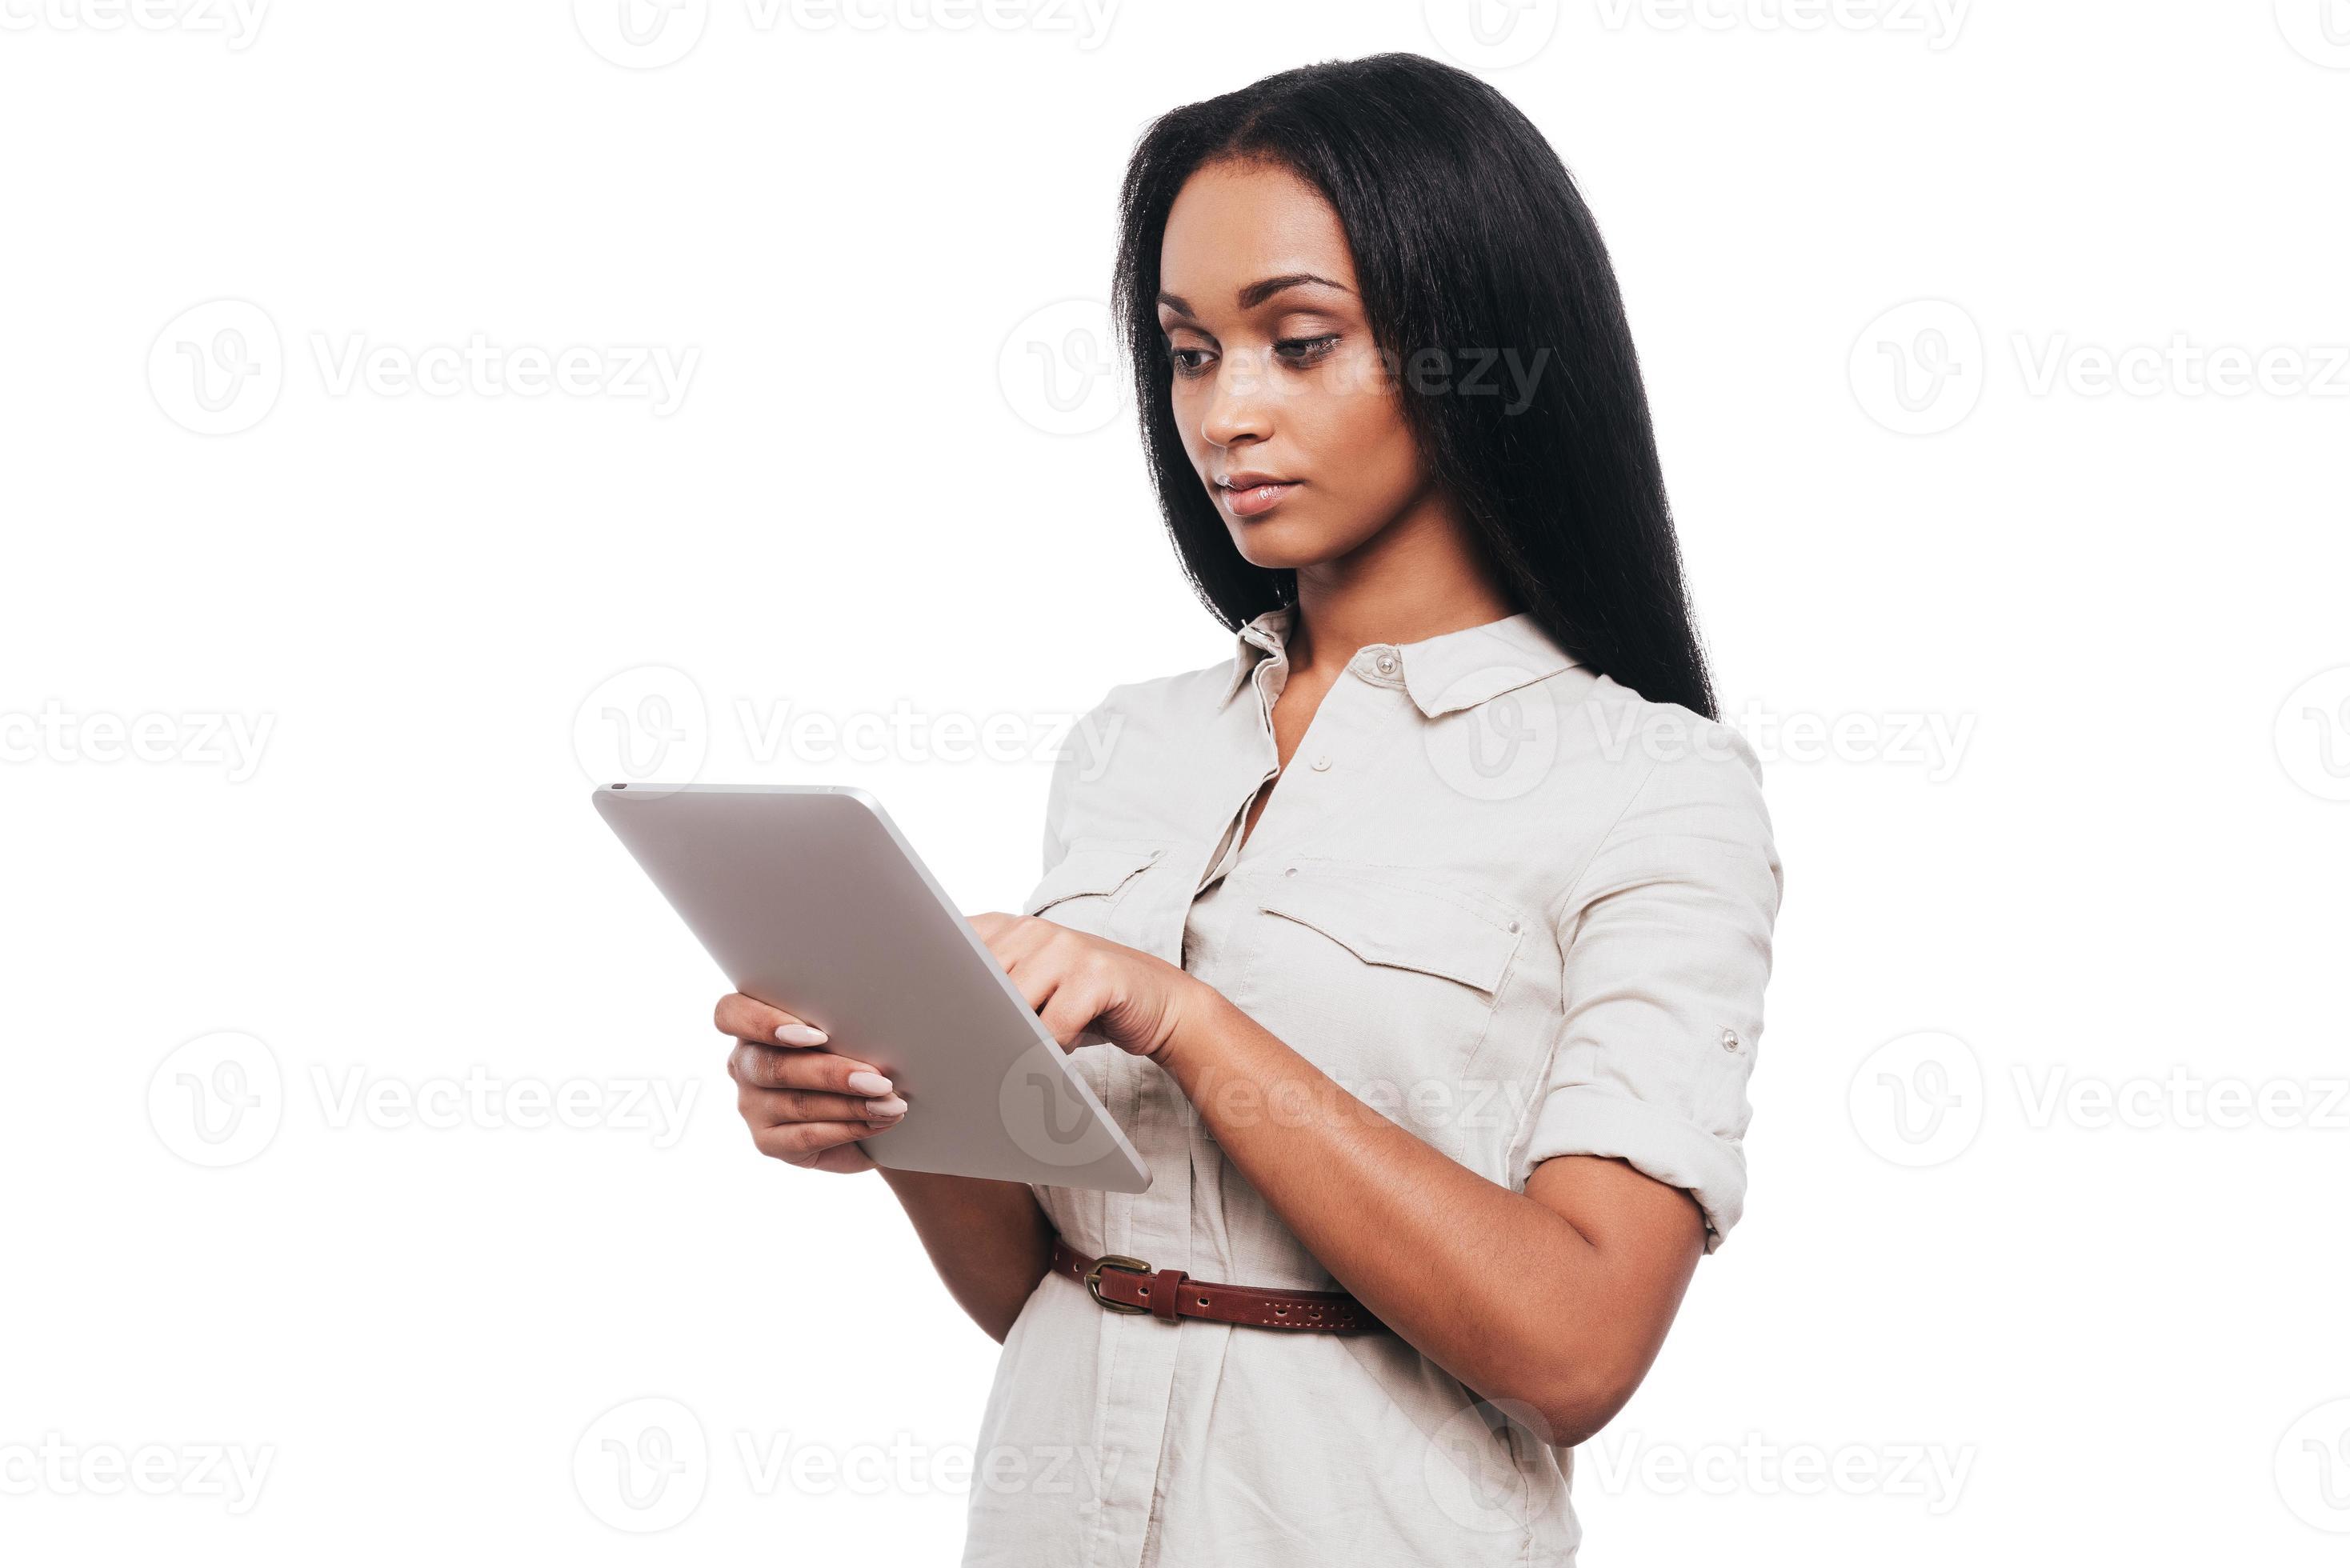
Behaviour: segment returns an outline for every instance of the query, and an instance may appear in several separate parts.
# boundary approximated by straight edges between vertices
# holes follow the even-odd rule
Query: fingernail
[[[828,1035],[821,1030],[800,1023],[790,1023],[778,1026],[775,1036],[783,1044],[795,1046],[812,1046],[823,1044],[828,1040]]]
[[[868,1118],[893,1117],[901,1116],[907,1108],[907,1102],[901,1097],[893,1095],[887,1097],[868,1100],[866,1108]]]
[[[879,1073],[868,1070],[859,1070],[849,1074],[847,1082],[848,1088],[854,1093],[869,1096],[889,1096],[893,1090],[892,1081]]]

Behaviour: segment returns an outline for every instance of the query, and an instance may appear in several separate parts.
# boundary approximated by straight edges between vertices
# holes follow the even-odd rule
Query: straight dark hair
[[[1256,567],[1241,556],[1186,454],[1172,413],[1170,358],[1157,317],[1162,232],[1180,186],[1200,167],[1225,158],[1279,164],[1319,189],[1336,211],[1352,249],[1364,309],[1434,480],[1461,510],[1518,603],[1577,661],[1651,700],[1717,717],[1711,680],[1692,621],[1648,404],[1617,283],[1596,226],[1561,160],[1527,118],[1480,78],[1417,55],[1388,54],[1298,67],[1159,117],[1140,138],[1125,173],[1113,308],[1135,378],[1142,431],[1165,524],[1197,592],[1229,629],[1295,598],[1295,572]]]

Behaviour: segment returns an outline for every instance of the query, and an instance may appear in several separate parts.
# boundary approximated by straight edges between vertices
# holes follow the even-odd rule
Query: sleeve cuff
[[[1659,1110],[1648,1103],[1588,1085],[1555,1088],[1544,1098],[1519,1166],[1517,1187],[1522,1191],[1535,1167],[1547,1158],[1575,1154],[1622,1159],[1650,1179],[1689,1192],[1702,1210],[1707,1228],[1705,1252],[1714,1252],[1742,1213],[1747,1180],[1742,1147]]]

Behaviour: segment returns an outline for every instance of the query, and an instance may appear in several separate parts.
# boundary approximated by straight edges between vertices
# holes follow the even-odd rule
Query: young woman
[[[1091,721],[1116,741],[1097,777],[1062,766],[1049,793],[1044,878],[1023,909],[972,922],[1151,1167],[1139,1196],[885,1171],[953,1297],[1004,1346],[972,1484],[971,1565],[1570,1563],[1579,1535],[1567,1499],[1571,1453],[1622,1407],[1657,1355],[1696,1265],[1740,1217],[1747,1099],[1782,879],[1751,751],[1714,717],[1625,312],[1597,230],[1559,161],[1528,120],[1477,78],[1412,56],[1387,56],[1293,70],[1161,118],[1141,140],[1127,175],[1116,286],[1159,502],[1185,570],[1238,645],[1227,663],[1113,690]],[[736,994],[718,1006],[745,1116],[766,1154],[827,1171],[870,1168],[853,1140],[916,1109],[799,1019]]]

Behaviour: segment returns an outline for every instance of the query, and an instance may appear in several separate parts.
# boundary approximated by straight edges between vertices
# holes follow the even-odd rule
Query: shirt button
[[[1331,765],[1331,759],[1326,754],[1315,757],[1311,765],[1315,771],[1327,771]]]
[[[1736,1053],[1740,1048],[1741,1043],[1739,1037],[1734,1031],[1724,1030],[1721,1040],[1721,1047],[1727,1052]]]
[[[1391,675],[1395,673],[1399,663],[1396,656],[1390,652],[1381,652],[1374,659],[1374,667],[1381,675]]]

